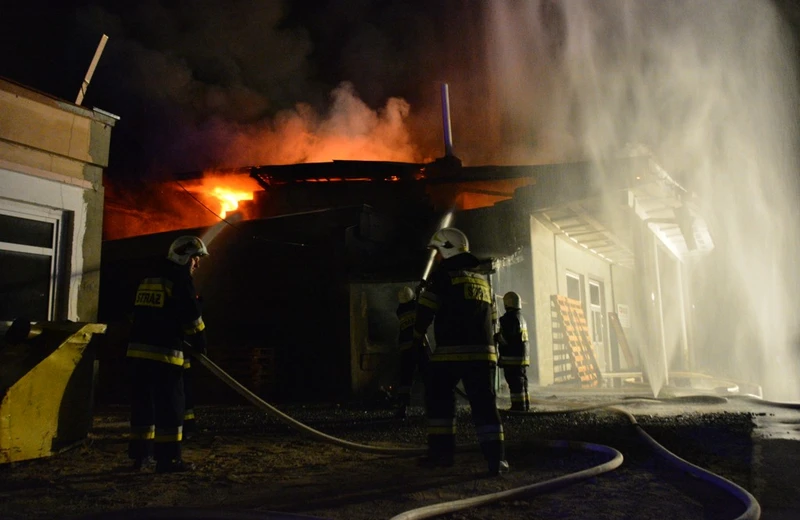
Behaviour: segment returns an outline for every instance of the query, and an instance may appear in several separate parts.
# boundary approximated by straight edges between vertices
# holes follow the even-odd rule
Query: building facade
[[[0,292],[0,321],[10,321],[20,316],[33,321],[65,320],[91,322],[97,320],[104,190],[102,182],[103,172],[108,164],[111,133],[118,118],[101,110],[88,108],[35,91],[7,80],[0,79]]]
[[[426,244],[446,213],[455,208],[451,224],[467,233],[475,256],[493,260],[492,282],[502,314],[502,294],[513,290],[521,295],[532,346],[531,383],[537,385],[609,386],[647,378],[666,382],[672,370],[692,370],[691,317],[686,273],[693,261],[714,247],[689,194],[668,177],[650,157],[635,157],[604,165],[581,163],[536,166],[462,168],[436,176],[416,176],[418,165],[400,165],[413,173],[403,178],[400,166],[385,163],[303,165],[255,169],[255,176],[269,176],[242,221],[220,222],[218,235],[212,228],[187,229],[105,242],[100,317],[109,324],[121,321],[132,297],[139,259],[144,264],[163,258],[170,241],[180,234],[208,236],[210,253],[195,278],[202,295],[212,357],[245,381],[261,387],[265,398],[316,400],[376,395],[397,382],[397,291],[405,285],[416,287],[424,273],[428,256]],[[568,338],[560,306],[566,302],[574,307],[577,339]],[[588,382],[580,378],[589,370],[596,376]],[[114,351],[124,356],[123,345]]]

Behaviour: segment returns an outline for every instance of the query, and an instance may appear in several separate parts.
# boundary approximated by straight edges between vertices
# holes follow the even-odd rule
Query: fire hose
[[[546,493],[613,470],[622,465],[623,457],[619,450],[606,446],[592,443],[568,441],[542,441],[535,442],[542,446],[559,449],[574,449],[605,454],[611,457],[608,461],[596,466],[539,483],[476,497],[431,505],[408,511],[393,517],[389,520],[419,520],[496,502],[519,496]],[[657,453],[676,468],[722,489],[743,504],[745,510],[735,520],[758,520],[760,516],[760,506],[754,496],[733,482],[682,459],[659,444],[643,430],[633,415],[619,406],[626,404],[631,400],[595,404],[573,403],[569,409],[552,411],[515,412],[525,414],[556,414],[575,413],[605,409],[624,416],[634,427],[639,436]],[[359,452],[413,456],[427,453],[427,448],[393,447],[383,447],[350,442],[315,430],[285,414],[259,397],[230,376],[206,356],[198,353],[194,355],[207,369],[238,393],[257,407],[291,427],[317,440]],[[424,286],[433,264],[435,251],[431,251],[418,290]],[[455,211],[453,207],[440,222],[439,229],[449,226]],[[705,399],[705,402],[721,402],[707,396],[695,396],[695,401]],[[652,401],[665,402],[661,399],[638,398]],[[683,398],[673,398],[670,402],[682,402]]]
[[[425,448],[389,447],[382,447],[355,443],[334,437],[314,429],[298,421],[269,404],[237,381],[228,374],[206,356],[198,352],[192,355],[212,373],[234,390],[257,407],[291,427],[318,440],[336,445],[346,449],[369,453],[409,455],[421,455],[427,452]]]
[[[609,460],[599,465],[542,482],[485,495],[427,506],[401,513],[390,520],[418,520],[484,505],[519,496],[546,493],[613,470],[622,465],[623,457],[619,451],[611,447],[592,443],[571,441],[543,440],[533,443],[543,447],[588,451],[608,455]],[[643,430],[631,413],[618,406],[622,404],[630,403],[630,399],[620,401],[588,405],[573,403],[569,409],[550,411],[518,412],[514,414],[555,414],[576,413],[594,410],[608,410],[626,417],[646,443],[673,466],[722,489],[733,496],[743,504],[745,510],[735,520],[757,520],[760,516],[760,506],[754,496],[734,483],[682,459],[659,444]],[[426,448],[379,446],[356,443],[337,438],[315,430],[285,414],[259,397],[234,379],[206,356],[201,354],[195,354],[196,358],[212,373],[254,405],[296,430],[320,441],[336,445],[345,449],[368,453],[389,454],[413,456],[426,453]],[[708,399],[711,396],[698,396],[694,398],[674,398],[670,400],[636,398],[642,400],[664,402],[685,402],[692,399],[707,403],[718,403],[725,398]]]
[[[642,401],[680,404],[690,402],[705,404],[715,404],[727,402],[727,398],[718,396],[696,395],[661,399],[640,397],[633,397],[617,401],[595,404],[571,403],[568,409],[544,411],[514,412],[506,412],[512,415],[539,415],[575,413],[597,410],[607,410],[625,417],[634,427],[640,438],[669,464],[678,469],[719,488],[731,495],[743,505],[744,511],[734,520],[759,520],[761,512],[760,505],[755,497],[745,489],[729,480],[693,464],[683,459],[666,449],[651,437],[641,426],[632,413],[618,406],[627,404],[633,401]],[[798,409],[800,405],[781,403],[767,403],[777,406]],[[748,399],[757,399],[748,395]]]
[[[399,520],[421,519],[486,504],[513,497],[535,493],[542,493],[566,486],[610,471],[620,466],[624,460],[622,454],[616,449],[594,443],[562,441],[550,441],[542,440],[535,443],[541,446],[559,449],[583,450],[608,455],[611,459],[599,465],[550,480],[501,492],[448,503],[432,505],[422,509],[407,512],[393,518]],[[368,453],[389,454],[413,456],[427,454],[427,448],[395,447],[376,446],[356,443],[337,438],[311,428],[287,415],[265,401],[234,379],[206,356],[195,352],[194,357],[213,374],[246,399],[259,408],[292,428],[317,440],[351,450]]]
[[[567,409],[548,411],[516,412],[512,415],[537,415],[574,413],[598,410],[607,410],[625,417],[634,427],[638,435],[659,455],[674,467],[721,489],[731,495],[743,505],[744,511],[734,520],[759,520],[761,512],[760,505],[753,495],[738,485],[722,477],[682,459],[662,446],[646,433],[633,415],[618,406],[637,400],[680,403],[691,402],[714,404],[728,401],[721,397],[700,395],[674,398],[670,399],[636,398],[606,403],[586,405],[578,403],[573,404]],[[546,492],[575,483],[578,480],[614,469],[622,463],[622,455],[619,454],[619,463],[615,463],[616,457],[605,464],[611,467],[601,469],[603,465],[580,472],[567,475],[548,481],[483,496],[432,505],[406,512],[390,520],[418,520],[519,496]],[[570,443],[584,449],[594,450],[600,445],[580,446],[587,443]],[[558,443],[566,443],[566,441],[549,441],[546,446],[558,447]],[[600,446],[600,448],[616,451],[612,448]],[[795,404],[788,407],[795,408]],[[779,405],[784,403],[773,403]]]

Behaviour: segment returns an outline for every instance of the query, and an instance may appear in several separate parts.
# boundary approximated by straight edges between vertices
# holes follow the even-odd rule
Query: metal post
[[[444,135],[445,155],[448,156],[453,156],[453,147],[449,100],[449,87],[447,83],[443,83],[441,89],[442,111]]]
[[[77,105],[81,105],[98,62],[108,39],[107,35],[103,34],[94,56],[79,91],[75,102]]]

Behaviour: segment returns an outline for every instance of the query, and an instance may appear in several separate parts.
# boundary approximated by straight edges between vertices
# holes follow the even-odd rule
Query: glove
[[[207,346],[205,333],[201,332],[189,337],[187,342],[191,348],[192,352],[198,354],[207,355]]]

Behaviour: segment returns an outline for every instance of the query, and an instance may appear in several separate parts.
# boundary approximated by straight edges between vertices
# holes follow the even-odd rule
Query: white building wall
[[[531,215],[530,223],[532,250],[532,259],[534,299],[536,327],[537,359],[540,386],[547,386],[553,384],[553,357],[552,324],[550,305],[550,296],[558,293],[558,279],[556,265],[554,234],[538,220]]]
[[[34,233],[44,233],[39,224],[61,218],[58,228],[68,229],[68,237],[60,232],[56,235],[61,241],[61,249],[54,252],[62,258],[50,265],[56,280],[56,294],[49,298],[49,319],[67,319],[86,322],[96,321],[97,317],[104,192],[102,181],[103,171],[108,164],[111,132],[118,118],[99,109],[92,109],[44,94],[8,80],[0,79],[0,208],[7,207],[2,219],[4,236],[4,260],[8,266],[23,271],[18,276],[26,284],[25,276],[32,276],[33,287],[19,287],[13,276],[4,276],[2,289],[8,291],[4,315],[15,314],[15,309],[35,300],[25,311],[42,316],[42,296],[31,300],[31,296],[44,294],[45,285],[35,286],[45,268],[42,258],[52,257],[53,249],[31,251]],[[16,222],[15,218],[24,218],[28,211],[32,217],[26,220],[39,222]]]
[[[83,252],[83,242],[87,227],[87,206],[84,200],[84,188],[53,179],[58,175],[43,171],[50,179],[35,176],[11,170],[7,162],[0,169],[0,209],[10,209],[14,211],[39,216],[46,212],[63,216],[65,212],[72,212],[72,227],[70,231],[69,250],[59,253],[69,255],[68,273],[62,273],[61,278],[66,281],[66,287],[61,288],[68,291],[66,315],[67,319],[78,322],[78,298],[84,269]],[[62,225],[69,220],[62,219]]]
[[[603,287],[603,304],[605,313],[603,319],[604,349],[594,352],[601,372],[612,371],[612,350],[618,347],[610,343],[609,325],[607,313],[617,311],[617,304],[629,305],[628,310],[634,311],[633,293],[634,287],[634,270],[615,266],[606,260],[561,235],[557,235],[537,218],[531,216],[532,263],[534,283],[534,297],[540,385],[545,386],[553,383],[553,366],[552,317],[550,307],[550,297],[557,294],[567,296],[567,274],[572,273],[580,277],[585,313],[589,310],[590,281],[600,282]],[[621,352],[617,352],[623,369],[628,367]],[[595,326],[588,315],[586,320],[591,328]],[[635,336],[635,330],[630,328],[625,331]]]
[[[611,293],[612,289],[611,280],[610,263],[579,245],[560,235],[555,240],[559,290],[558,294],[568,296],[567,287],[567,273],[580,277],[583,308],[590,330],[601,326],[604,337],[602,349],[596,349],[594,353],[599,367],[601,371],[608,371],[610,367],[610,356],[607,317],[604,313],[602,324],[594,323],[590,314],[589,304],[590,294],[590,281],[599,282],[603,288],[604,308],[607,313],[612,307]]]

